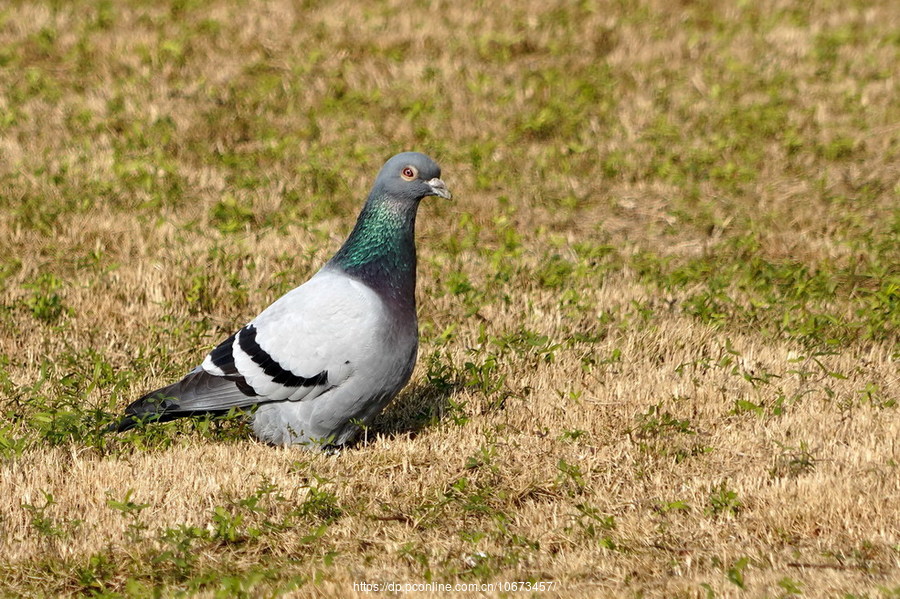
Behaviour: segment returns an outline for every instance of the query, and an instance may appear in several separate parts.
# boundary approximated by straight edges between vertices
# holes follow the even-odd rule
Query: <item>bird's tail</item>
[[[124,432],[142,424],[154,422],[164,422],[191,415],[192,411],[181,410],[178,401],[179,382],[148,393],[132,403],[125,410],[124,416],[107,428],[107,432]]]
[[[187,416],[227,414],[232,408],[247,409],[257,404],[259,399],[242,378],[238,381],[233,377],[211,375],[198,367],[180,381],[146,394],[128,406],[125,410],[124,416],[106,429],[111,432],[124,432],[143,423],[164,422]]]

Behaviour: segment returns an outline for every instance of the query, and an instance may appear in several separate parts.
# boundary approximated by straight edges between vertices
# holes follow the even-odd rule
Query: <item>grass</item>
[[[900,14],[891,2],[518,3],[474,8],[460,3],[251,3],[215,0],[79,2],[9,2],[0,9],[0,572],[0,594],[8,596],[370,596],[358,583],[499,585],[461,595],[518,596],[507,583],[532,582],[532,596],[796,597],[892,597],[900,594],[898,403],[900,391],[900,104],[896,102]],[[335,456],[266,446],[252,440],[243,415],[151,426],[115,436],[102,432],[114,413],[143,392],[183,375],[218,341],[316,270],[346,236],[377,169],[393,152],[422,150],[438,158],[455,200],[423,202],[418,223],[421,356],[411,384],[353,447]]]

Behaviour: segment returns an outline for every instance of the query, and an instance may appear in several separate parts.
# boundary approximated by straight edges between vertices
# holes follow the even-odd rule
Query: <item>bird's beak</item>
[[[452,197],[451,193],[447,188],[445,183],[441,179],[437,178],[434,178],[426,182],[431,188],[434,195],[447,199],[451,199]]]

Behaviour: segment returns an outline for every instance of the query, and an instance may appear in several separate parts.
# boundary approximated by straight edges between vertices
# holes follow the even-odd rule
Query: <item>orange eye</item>
[[[415,168],[411,166],[405,166],[401,171],[401,176],[404,180],[411,181],[415,179],[417,175],[417,172]]]

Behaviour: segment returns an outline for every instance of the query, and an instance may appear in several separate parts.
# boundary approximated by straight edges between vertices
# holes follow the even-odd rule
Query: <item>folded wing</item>
[[[262,403],[311,400],[341,385],[353,371],[353,364],[359,355],[361,338],[354,331],[372,329],[368,320],[376,316],[368,297],[356,293],[358,283],[330,273],[321,273],[308,282],[283,296],[247,325],[213,349],[201,364],[178,382],[148,393],[127,407],[123,418],[114,428],[121,431],[131,428],[141,420],[166,421],[190,415],[223,413],[233,408],[248,408]]]

